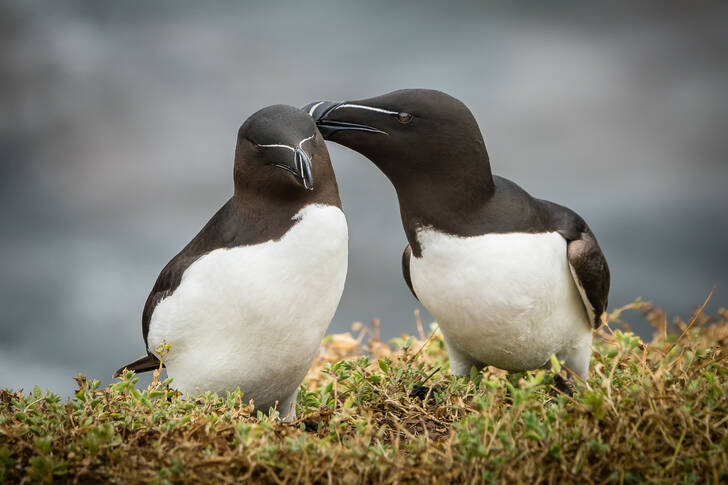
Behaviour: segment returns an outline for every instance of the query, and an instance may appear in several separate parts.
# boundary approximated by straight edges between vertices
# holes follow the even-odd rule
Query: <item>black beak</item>
[[[324,139],[329,139],[334,134],[341,131],[359,131],[386,134],[386,132],[370,126],[361,124],[336,120],[329,117],[338,107],[345,103],[340,102],[322,101],[307,104],[302,109],[312,116],[316,124]]]
[[[272,163],[272,165],[292,173],[303,187],[308,190],[314,190],[311,158],[302,148],[298,147],[294,150],[293,167],[284,164],[276,163]]]
[[[294,165],[295,167],[301,182],[305,189],[310,190],[314,190],[313,182],[313,178],[311,160],[308,154],[302,149],[299,147],[295,149],[294,158]]]

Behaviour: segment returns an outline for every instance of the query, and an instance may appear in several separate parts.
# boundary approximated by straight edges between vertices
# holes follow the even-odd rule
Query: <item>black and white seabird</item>
[[[582,218],[570,209],[545,200],[536,199],[510,180],[492,175],[488,154],[479,128],[471,112],[462,102],[442,92],[420,89],[407,89],[360,101],[312,103],[303,109],[313,116],[325,138],[360,152],[381,169],[396,189],[408,245],[402,257],[404,277],[413,294],[436,317],[444,336],[454,374],[467,375],[472,367],[491,365],[514,372],[548,366],[553,353],[582,378],[588,374],[593,329],[599,326],[607,305],[610,276],[607,264],[594,235]]]
[[[145,304],[142,319],[142,329],[148,355],[116,371],[116,377],[126,368],[140,373],[160,366],[156,350],[164,341],[171,347],[163,362],[176,387],[183,392],[233,390],[239,386],[246,398],[253,399],[257,408],[266,412],[277,403],[280,416],[289,420],[294,419],[297,390],[312,362],[341,297],[347,270],[348,231],[326,145],[313,120],[307,113],[291,106],[277,105],[262,109],[248,118],[238,131],[234,168],[234,194],[187,246],[168,263],[159,276]]]

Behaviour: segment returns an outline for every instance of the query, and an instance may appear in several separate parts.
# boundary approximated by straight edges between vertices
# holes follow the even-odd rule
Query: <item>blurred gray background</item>
[[[300,106],[313,100],[369,97],[404,87],[437,87],[469,104],[484,132],[494,172],[516,181],[533,194],[568,205],[585,217],[597,235],[613,270],[612,309],[642,295],[674,315],[688,316],[716,284],[712,310],[728,301],[728,164],[726,158],[728,143],[728,9],[724,3],[690,2],[682,7],[619,7],[585,3],[461,4],[410,2],[331,2],[305,6],[297,2],[85,1],[16,1],[0,1],[0,387],[31,389],[34,384],[68,395],[77,371],[108,382],[115,367],[144,354],[139,320],[144,301],[159,271],[232,194],[232,161],[237,127],[255,110],[275,102]],[[329,332],[347,331],[353,321],[381,318],[384,337],[415,331],[412,309],[419,307],[400,277],[400,255],[405,244],[394,193],[387,180],[365,158],[332,143],[330,149],[350,227],[350,263],[346,291]],[[653,331],[634,317],[636,331],[648,336]]]

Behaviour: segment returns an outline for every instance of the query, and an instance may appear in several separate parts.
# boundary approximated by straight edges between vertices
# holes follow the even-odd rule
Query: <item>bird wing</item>
[[[584,220],[568,208],[546,201],[540,201],[548,205],[558,232],[567,240],[567,256],[572,276],[578,289],[593,328],[598,328],[602,322],[602,317],[607,308],[610,283],[610,271],[606,260],[594,235]]]
[[[412,252],[411,246],[408,244],[403,253],[402,258],[402,266],[403,276],[407,285],[415,298],[419,301],[419,299],[414,291],[411,279],[410,272],[410,260]]]
[[[208,222],[203,228],[161,271],[145,303],[142,315],[142,330],[145,344],[148,348],[147,340],[151,319],[154,311],[158,304],[173,293],[179,285],[186,269],[199,258],[217,248],[235,246],[238,239],[242,240],[246,231],[238,222],[225,224],[225,220],[233,220],[230,216],[232,206],[230,199]],[[147,349],[148,353],[153,356],[150,352],[156,349]]]
[[[147,345],[147,339],[152,315],[155,309],[160,302],[172,294],[180,284],[183,272],[196,260],[203,254],[197,254],[189,255],[183,250],[168,263],[160,273],[145,303],[142,315],[142,328],[145,345]],[[148,349],[148,351],[155,349]]]
[[[184,270],[200,256],[190,254],[187,246],[167,264],[160,273],[145,303],[142,315],[142,331],[147,355],[129,364],[124,365],[115,372],[113,377],[120,377],[123,373],[124,369],[132,370],[138,373],[156,370],[159,366],[159,360],[148,347],[147,339],[152,315],[156,307],[163,299],[172,294],[175,289],[179,286]]]
[[[603,315],[607,309],[610,280],[609,269],[605,258],[599,247],[595,238],[591,231],[587,231],[580,234],[578,239],[569,241],[567,247],[567,254],[572,275],[579,291],[593,327],[598,328],[601,324]]]

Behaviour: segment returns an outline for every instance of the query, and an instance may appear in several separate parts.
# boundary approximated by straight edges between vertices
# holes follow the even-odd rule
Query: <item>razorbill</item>
[[[370,159],[391,181],[397,193],[403,225],[409,243],[402,258],[404,278],[413,293],[438,321],[448,350],[452,371],[459,376],[489,364],[512,372],[547,367],[552,353],[583,379],[588,373],[593,329],[599,326],[607,305],[610,276],[608,266],[593,233],[581,217],[568,208],[532,197],[512,181],[493,175],[481,132],[471,112],[461,101],[439,91],[408,88],[370,99],[342,102],[314,102],[303,109],[314,117],[323,137],[357,151]]]
[[[280,416],[294,420],[297,391],[313,360],[342,295],[347,269],[348,231],[326,145],[310,116],[297,108],[276,104],[258,111],[245,121],[238,131],[234,165],[234,194],[188,245],[167,264],[160,274],[145,304],[142,317],[142,331],[148,355],[118,370],[115,377],[128,368],[140,373],[159,367],[157,349],[164,341],[171,347],[163,362],[176,387],[182,392],[209,391],[222,392],[240,387],[246,397],[254,400],[256,408],[265,411],[277,403]]]

